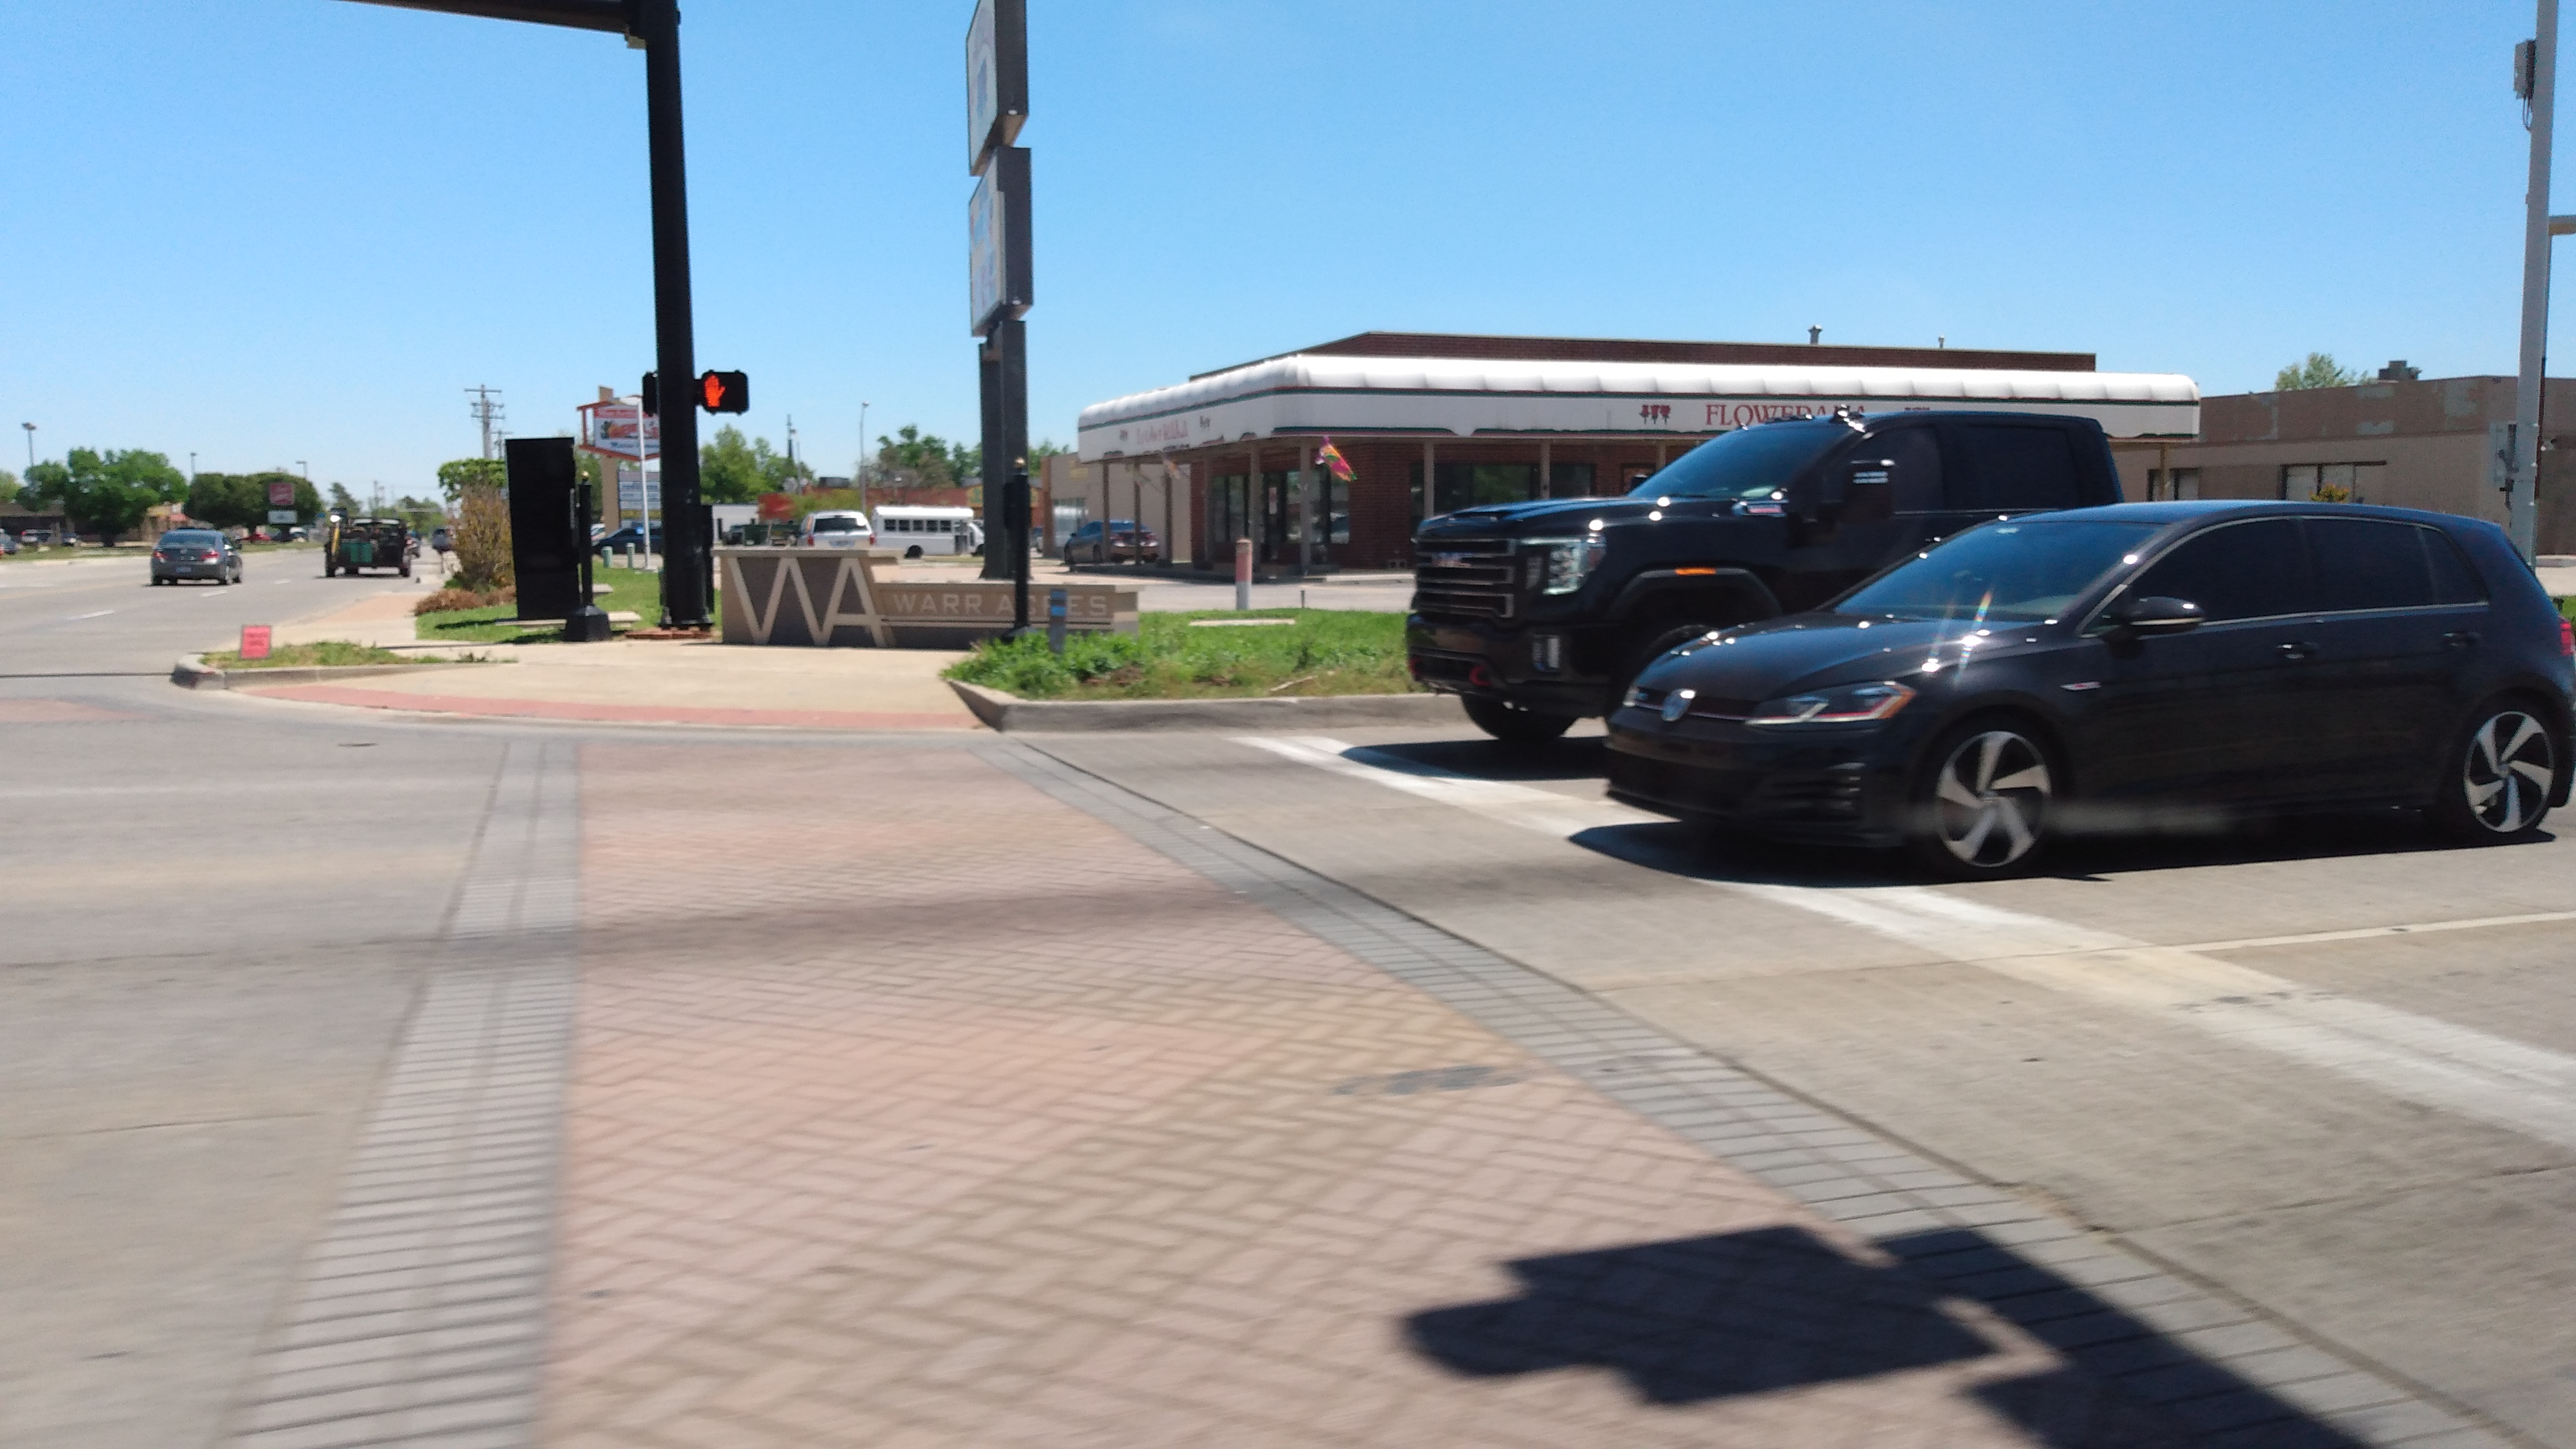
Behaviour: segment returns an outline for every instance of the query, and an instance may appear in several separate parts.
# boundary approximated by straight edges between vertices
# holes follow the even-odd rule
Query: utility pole
[[[2552,236],[2576,230],[2576,218],[2554,218],[2549,214],[2558,0],[2537,0],[2535,38],[2516,48],[2515,90],[2525,104],[2525,123],[2530,135],[2519,369],[2507,523],[2512,541],[2527,561],[2537,553],[2537,485],[2539,478]]]
[[[31,473],[36,461],[34,438],[38,426],[32,422],[21,422],[26,434],[28,458],[28,467]]]
[[[487,461],[494,457],[494,425],[503,419],[506,407],[497,399],[498,389],[478,385],[464,390],[475,398],[469,409],[469,414],[478,420],[481,432],[481,457]]]

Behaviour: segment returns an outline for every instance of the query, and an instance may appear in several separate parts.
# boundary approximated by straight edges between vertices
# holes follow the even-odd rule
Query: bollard
[[[1065,649],[1068,613],[1067,589],[1057,586],[1049,591],[1047,608],[1048,616],[1047,636],[1051,653],[1061,655]]]
[[[1248,538],[1238,538],[1235,543],[1235,607],[1238,612],[1248,611],[1251,607],[1250,592],[1253,575],[1253,542]]]

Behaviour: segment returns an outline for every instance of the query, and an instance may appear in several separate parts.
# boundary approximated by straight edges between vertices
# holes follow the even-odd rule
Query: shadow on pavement
[[[2429,853],[2467,848],[2436,835],[2415,810],[2382,809],[2231,815],[2206,809],[2179,809],[2118,824],[2096,815],[2081,833],[2061,841],[2036,874],[2068,879],[2099,879],[2108,874],[2290,860]],[[1573,837],[1587,848],[1652,869],[1700,878],[1829,887],[1882,885],[1926,879],[1899,852],[1803,844],[1691,824],[1602,827]],[[1528,748],[1478,738],[1370,744],[1363,751],[1472,778],[1537,785],[1598,781],[1605,771],[1606,741],[1596,734]],[[2545,844],[2556,838],[2545,831],[2517,844]]]
[[[2050,1449],[2199,1444],[2220,1433],[2247,1449],[2359,1449],[2360,1441],[2217,1363],[2206,1361],[2134,1316],[1972,1230],[1937,1230],[1884,1241],[1897,1266],[1857,1263],[1805,1229],[1782,1227],[1518,1260],[1508,1265],[1523,1286],[1515,1298],[1427,1310],[1406,1320],[1408,1339],[1418,1353],[1456,1375],[1496,1378],[1586,1366],[1616,1371],[1649,1403],[1673,1406],[1958,1363],[1994,1355],[1999,1349],[1942,1307],[1944,1300],[1976,1302],[2058,1353],[2069,1366],[1982,1384],[1971,1390],[1981,1403]]]

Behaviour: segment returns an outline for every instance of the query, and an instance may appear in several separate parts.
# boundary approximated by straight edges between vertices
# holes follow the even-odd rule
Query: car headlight
[[[1584,537],[1535,539],[1527,541],[1528,583],[1545,595],[1569,594],[1579,589],[1606,553],[1606,545],[1598,534]]]
[[[1753,725],[1776,726],[1850,724],[1881,721],[1891,717],[1912,701],[1916,691],[1897,682],[1871,682],[1839,686],[1761,702],[1746,722]]]

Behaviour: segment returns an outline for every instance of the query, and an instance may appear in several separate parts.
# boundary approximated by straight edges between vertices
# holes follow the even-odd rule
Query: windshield
[[[845,517],[816,516],[812,522],[812,532],[819,533],[859,532],[863,526],[859,519]]]
[[[1837,443],[1856,436],[1851,426],[1832,421],[1761,424],[1718,435],[1642,481],[1628,496],[1645,498],[1670,497],[1750,501],[1772,500],[1796,474]]]
[[[2029,621],[2055,619],[2109,569],[2135,561],[2137,547],[2162,525],[2143,522],[2099,520],[2028,520],[1986,525],[1940,543],[1864,585],[1831,607],[1836,614]]]

